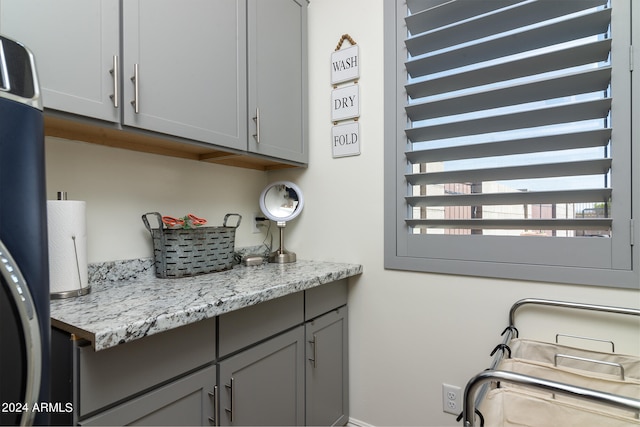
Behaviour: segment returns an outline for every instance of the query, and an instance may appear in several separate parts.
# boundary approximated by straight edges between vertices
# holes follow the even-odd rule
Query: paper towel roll
[[[60,200],[48,200],[47,205],[50,288],[51,295],[58,298],[70,296],[82,295],[88,292],[87,245],[86,220],[86,202],[82,201]]]

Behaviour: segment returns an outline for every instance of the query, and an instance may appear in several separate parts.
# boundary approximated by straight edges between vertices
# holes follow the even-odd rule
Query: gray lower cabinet
[[[79,416],[84,419],[113,406],[166,384],[173,382],[198,369],[211,365],[215,362],[216,319],[209,319],[146,337],[132,342],[96,352],[89,346],[82,346],[77,349],[76,374],[79,391]],[[182,399],[181,393],[177,393],[176,399]],[[215,382],[209,384],[212,391]]]
[[[348,348],[347,289],[346,280],[340,280],[222,315],[218,318],[219,354],[220,425],[345,425],[348,420]]]
[[[212,318],[97,352],[85,341],[75,339],[73,335],[54,328],[52,332],[52,397],[57,401],[73,404],[73,413],[55,414],[54,424],[111,425],[145,424],[152,425],[209,425],[209,418],[215,419],[215,399],[208,394],[215,392],[216,382],[215,356],[216,352],[216,319]]]
[[[348,420],[348,329],[346,280],[341,280],[264,302],[97,352],[86,341],[74,339],[72,334],[54,328],[52,335],[53,398],[60,402],[73,404],[73,413],[65,413],[55,417],[55,424],[102,425],[345,425]]]
[[[193,426],[200,426],[214,424],[214,402],[215,396],[214,389],[216,382],[216,366],[210,366],[187,376],[107,410],[93,417],[83,420],[78,424],[89,426],[109,426],[132,425],[161,426],[176,426],[180,425]]]
[[[239,425],[304,425],[304,327],[300,326],[241,352],[219,363],[220,373],[219,383],[220,395],[220,425],[228,426]]]
[[[345,306],[305,323],[307,347],[306,380],[306,425],[345,425],[348,421],[349,412],[348,387],[348,328],[347,307]]]

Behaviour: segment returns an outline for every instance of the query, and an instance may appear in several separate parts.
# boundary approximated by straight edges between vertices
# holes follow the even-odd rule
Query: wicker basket
[[[227,270],[232,268],[234,258],[235,230],[240,224],[242,217],[238,214],[227,214],[224,218],[223,227],[201,227],[189,229],[176,229],[166,228],[162,221],[162,217],[157,211],[141,215],[144,224],[151,234],[153,242],[155,271],[156,277],[163,278],[179,278]],[[160,227],[152,229],[147,218],[150,214],[155,216]],[[227,221],[230,216],[237,216],[238,220],[235,226],[227,226]]]

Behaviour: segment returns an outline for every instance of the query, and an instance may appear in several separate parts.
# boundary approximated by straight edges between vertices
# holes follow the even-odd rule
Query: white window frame
[[[405,178],[407,163],[405,156],[407,141],[405,130],[407,119],[405,111],[406,95],[404,88],[406,81],[404,41],[406,34],[404,23],[407,5],[405,0],[384,0],[385,102],[385,176],[384,181],[385,203],[385,268],[393,269],[452,274],[638,289],[640,288],[640,251],[637,246],[640,241],[640,227],[636,220],[640,213],[640,145],[630,123],[640,123],[640,107],[632,109],[626,119],[628,123],[617,122],[612,139],[616,138],[612,161],[617,171],[625,170],[624,183],[615,183],[614,196],[621,201],[626,213],[613,217],[612,230],[613,238],[555,238],[486,236],[412,235],[405,221],[407,208],[405,199],[407,184]],[[640,105],[639,54],[633,55],[633,45],[640,46],[640,31],[635,30],[628,46],[620,45],[612,47],[618,56],[628,55],[631,74],[631,100],[621,100],[630,104]],[[627,7],[631,9],[627,15],[616,13],[612,16],[612,25],[616,25],[616,19],[640,24],[640,5],[633,5],[635,0],[613,0],[617,11]],[[580,258],[587,252],[598,253],[601,246],[603,256],[611,257],[602,265],[584,265]],[[530,255],[536,251],[543,252],[533,263]],[[589,244],[589,252],[582,249]],[[623,97],[616,96],[614,103]]]

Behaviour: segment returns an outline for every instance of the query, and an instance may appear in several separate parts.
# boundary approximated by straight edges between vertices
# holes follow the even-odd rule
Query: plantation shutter
[[[399,163],[398,188],[404,193],[398,203],[398,254],[447,261],[491,262],[597,268],[630,269],[630,200],[621,192],[629,191],[630,163],[630,117],[629,22],[612,27],[612,13],[628,14],[629,1],[585,0],[489,0],[408,0],[406,4],[404,55],[404,111],[406,122],[402,123],[405,144],[397,144],[404,160]],[[623,39],[621,54],[612,45]]]

